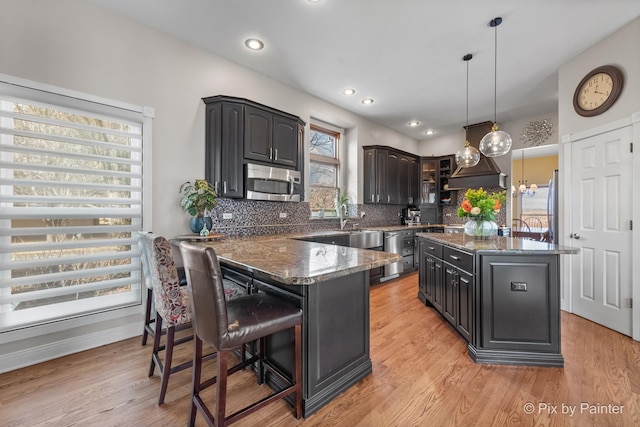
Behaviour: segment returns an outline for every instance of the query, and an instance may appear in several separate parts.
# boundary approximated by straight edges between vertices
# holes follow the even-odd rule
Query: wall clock
[[[607,65],[596,68],[588,73],[578,84],[573,97],[573,103],[575,111],[580,115],[586,117],[596,116],[605,112],[615,103],[621,93],[624,81],[622,72],[618,67]]]

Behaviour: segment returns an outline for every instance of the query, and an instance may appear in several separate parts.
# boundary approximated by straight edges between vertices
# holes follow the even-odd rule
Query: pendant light
[[[534,183],[527,189],[527,181],[524,176],[524,150],[522,150],[521,171],[521,180],[519,180],[519,186],[517,190],[512,184],[512,197],[516,198],[521,195],[524,196],[533,197],[536,193],[539,187]]]
[[[484,136],[480,142],[479,148],[481,153],[488,157],[496,157],[504,155],[508,153],[512,144],[512,140],[509,134],[503,131],[500,131],[497,124],[497,108],[496,104],[497,94],[497,28],[502,22],[502,17],[496,17],[490,21],[489,26],[495,29],[494,79],[494,123],[490,132]]]
[[[474,147],[470,146],[470,142],[466,139],[464,147],[456,152],[455,158],[456,162],[459,167],[472,167],[477,165],[480,160],[480,152]],[[467,54],[462,58],[466,63],[467,70],[466,93],[466,123],[468,128],[469,122],[469,116],[468,112],[469,102],[469,61],[473,58],[473,54]]]

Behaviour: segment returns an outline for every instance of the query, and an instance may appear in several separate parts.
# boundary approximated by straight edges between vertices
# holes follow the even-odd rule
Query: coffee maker
[[[408,206],[402,209],[401,216],[401,220],[403,225],[415,225],[420,224],[420,210],[416,206],[412,205],[408,205]]]

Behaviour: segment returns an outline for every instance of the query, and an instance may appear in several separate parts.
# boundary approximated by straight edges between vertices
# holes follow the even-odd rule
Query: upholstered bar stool
[[[144,237],[149,232],[143,231],[138,231],[138,239],[141,256],[141,263],[144,282],[147,288],[147,293],[145,313],[143,328],[142,342],[141,345],[146,345],[148,336],[154,337],[155,331],[155,311],[153,308],[153,288],[149,262],[148,251],[147,253]],[[183,267],[176,267],[180,286],[186,286],[186,279]]]
[[[193,367],[193,378],[189,425],[194,426],[198,409],[210,426],[224,426],[235,422],[274,401],[295,393],[295,418],[301,417],[302,390],[301,359],[301,333],[302,311],[294,305],[280,298],[261,293],[257,293],[225,301],[222,276],[217,257],[212,247],[182,242],[180,248],[184,264],[192,311],[192,320],[196,334]],[[257,361],[259,371],[264,368],[286,382],[288,386],[239,411],[226,417],[227,376]],[[264,358],[263,337],[294,327],[295,344],[294,349],[295,362],[292,382]],[[201,382],[203,342],[217,349],[217,377]],[[258,339],[257,353],[253,357],[230,368],[228,366],[229,358],[238,346]],[[215,408],[212,414],[200,396],[200,392],[213,384],[217,384]],[[264,376],[259,372],[258,381],[262,383]]]
[[[161,385],[158,404],[163,404],[170,375],[192,366],[192,360],[176,366],[172,366],[174,346],[184,343],[193,339],[192,333],[176,340],[175,336],[176,328],[182,328],[191,326],[191,307],[186,289],[180,286],[177,270],[175,266],[170,244],[164,237],[151,233],[146,233],[144,239],[149,263],[154,303],[156,312],[153,350],[149,373],[150,378],[158,365],[161,377]],[[162,327],[164,322],[166,326],[166,337],[165,346],[161,345]],[[165,354],[164,363],[162,362],[159,353],[164,350]]]

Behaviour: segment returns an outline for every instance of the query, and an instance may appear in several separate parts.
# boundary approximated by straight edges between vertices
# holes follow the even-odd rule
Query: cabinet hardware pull
[[[227,183],[225,180],[223,183],[223,193],[226,194],[227,192]]]
[[[371,200],[373,202],[375,202],[375,196],[372,192],[371,197],[372,195]]]
[[[428,249],[432,251],[436,250],[435,249],[434,247],[429,246]]]
[[[459,261],[460,259],[459,257],[452,255],[450,255],[450,258],[455,259],[453,260]]]
[[[278,152],[277,148],[275,149],[274,150],[274,160],[273,158],[274,162],[276,160],[278,160]]]
[[[390,195],[387,196],[388,202],[389,204],[390,202]]]
[[[273,150],[272,148],[269,148],[269,159],[272,160]]]

